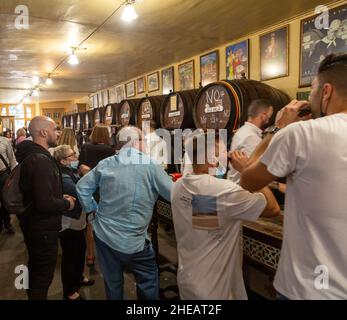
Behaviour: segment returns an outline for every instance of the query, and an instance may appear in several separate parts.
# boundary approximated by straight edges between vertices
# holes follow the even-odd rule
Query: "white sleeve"
[[[237,185],[234,187],[229,189],[230,192],[225,192],[223,196],[218,199],[219,212],[220,218],[226,222],[230,220],[240,220],[253,221],[257,220],[260,215],[266,207],[266,200],[265,196],[261,193],[251,193]]]
[[[260,162],[264,164],[269,172],[273,175],[277,177],[285,177],[291,173],[295,171],[297,160],[300,150],[298,150],[299,147],[297,142],[297,138],[300,131],[298,126],[292,125],[283,129],[276,134],[271,141],[268,147],[260,159]],[[304,144],[302,140],[302,146]]]
[[[252,135],[253,136],[248,136],[245,140],[240,149],[244,151],[249,158],[251,154],[252,154],[262,140],[262,139],[256,136]]]

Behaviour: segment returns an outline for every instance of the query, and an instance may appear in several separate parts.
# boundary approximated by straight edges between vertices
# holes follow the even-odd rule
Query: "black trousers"
[[[6,228],[10,226],[10,216],[9,214],[2,204],[2,200],[0,196],[1,203],[0,206],[0,231],[4,225],[5,229]],[[2,194],[2,190],[4,186],[6,180],[9,175],[9,173],[5,171],[5,172],[0,173],[0,195]]]
[[[61,274],[63,289],[64,297],[71,295],[76,292],[80,289],[80,284],[83,279],[83,273],[85,262],[86,245],[86,241],[85,237],[84,230],[79,231],[68,229],[59,233],[60,240],[62,251]]]
[[[29,259],[28,265],[29,275],[29,288],[27,292],[29,300],[46,300],[47,298],[49,286],[51,285],[54,276],[54,272],[56,264],[58,251],[58,231],[37,232],[26,230],[22,228],[25,243],[28,251]]]

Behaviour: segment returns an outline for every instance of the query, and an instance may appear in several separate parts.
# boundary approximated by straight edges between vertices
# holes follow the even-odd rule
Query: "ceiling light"
[[[40,82],[40,78],[37,76],[33,76],[32,80],[33,84],[38,85]]]
[[[49,75],[45,82],[45,84],[49,86],[53,85],[53,81]]]
[[[133,3],[136,1],[132,0],[129,0],[125,6],[123,10],[123,11],[121,19],[128,22],[135,20],[138,16],[134,8]]]
[[[74,53],[70,54],[70,55],[68,59],[68,63],[72,65],[77,65],[79,62],[78,58],[75,53]]]
[[[32,96],[37,97],[39,96],[39,89],[37,88],[33,90]]]

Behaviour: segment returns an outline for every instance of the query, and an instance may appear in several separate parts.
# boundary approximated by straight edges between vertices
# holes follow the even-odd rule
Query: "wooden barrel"
[[[85,117],[85,130],[90,129],[92,129],[94,125],[94,110],[90,110],[86,112]]]
[[[153,120],[156,124],[156,128],[160,127],[160,108],[165,98],[164,94],[160,96],[155,96],[147,97],[140,99],[137,110],[137,118],[136,123],[137,127],[141,129],[142,127],[142,122],[144,121],[148,121]]]
[[[103,123],[103,112],[102,108],[98,108],[94,109],[93,126]]]
[[[81,112],[77,114],[76,123],[76,130],[79,131],[84,129],[85,127],[85,116],[86,112]]]
[[[252,80],[224,80],[212,83],[206,86],[199,91],[195,100],[195,106],[193,110],[193,119],[197,128],[208,129],[226,129],[235,130],[247,120],[248,116],[248,107],[253,100],[258,99],[266,99],[270,102],[274,109],[274,113],[272,119],[270,119],[270,124],[274,122],[275,116],[278,110],[290,102],[290,97],[282,91],[260,82]]]
[[[103,123],[106,125],[111,125],[113,122],[113,111],[112,104],[108,104],[105,108],[104,113],[104,118]]]
[[[62,117],[62,123],[61,121],[62,125],[62,128],[66,128],[67,126],[67,117],[68,116],[64,115]]]
[[[194,107],[194,101],[199,91],[197,88],[193,90],[189,90],[177,92],[172,92],[166,96],[161,106],[160,113],[160,121],[161,127],[170,130],[178,129],[195,128],[195,127],[192,115],[192,111]]]
[[[130,99],[128,100],[124,100],[120,103],[119,110],[117,114],[117,118],[118,118],[117,124],[118,124],[123,127],[123,126],[132,125],[136,125],[136,119],[137,113],[136,115],[137,106],[141,99]]]
[[[71,114],[70,116],[69,114],[69,124],[68,126],[73,129],[74,129],[75,125],[75,114]]]

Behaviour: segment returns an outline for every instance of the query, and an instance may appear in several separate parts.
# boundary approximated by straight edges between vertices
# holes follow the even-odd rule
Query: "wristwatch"
[[[263,132],[265,133],[274,134],[278,132],[278,131],[282,129],[280,128],[275,125],[274,125],[269,127]]]

